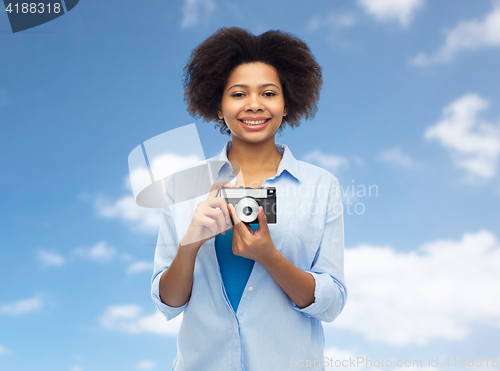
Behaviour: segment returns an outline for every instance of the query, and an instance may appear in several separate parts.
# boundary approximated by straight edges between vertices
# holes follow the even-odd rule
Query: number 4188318
[[[494,367],[498,367],[498,357],[487,358],[477,357],[460,357],[457,363],[457,357],[453,358],[446,358],[444,365],[448,367],[455,367],[459,366],[462,367],[490,367],[488,366]]]
[[[6,12],[11,13],[13,12],[17,14],[20,13],[45,13],[43,12],[52,13],[61,13],[61,4],[58,2],[51,4],[50,2],[46,4],[42,3],[35,4],[37,3],[10,3],[7,5]]]

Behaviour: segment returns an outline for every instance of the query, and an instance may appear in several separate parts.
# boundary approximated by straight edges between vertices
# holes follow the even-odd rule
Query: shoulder
[[[311,184],[320,183],[324,185],[327,184],[338,184],[338,180],[334,174],[327,170],[319,166],[300,160],[296,159],[292,153],[291,149],[285,144],[277,144],[277,148],[284,154],[284,158],[286,158],[287,164],[292,172],[297,171],[299,180],[302,183],[306,183]]]
[[[337,177],[329,171],[323,168],[313,164],[296,159],[301,179],[305,181],[316,183],[323,184],[335,185],[339,183]]]

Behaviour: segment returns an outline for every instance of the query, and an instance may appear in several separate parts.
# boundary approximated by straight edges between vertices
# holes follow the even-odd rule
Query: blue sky
[[[276,142],[287,144],[296,158],[327,168],[340,179],[345,207],[346,279],[350,297],[342,315],[331,324],[325,324],[326,354],[335,359],[365,357],[374,360],[405,361],[439,359],[433,370],[477,369],[481,357],[484,369],[493,370],[492,357],[500,357],[500,217],[500,182],[498,162],[500,154],[500,3],[493,1],[369,0],[240,2],[229,0],[144,1],[140,2],[82,0],[71,12],[49,23],[12,35],[6,14],[0,14],[0,189],[2,194],[0,245],[0,370],[14,371],[33,369],[54,371],[147,370],[170,369],[175,356],[178,319],[167,323],[155,309],[150,297],[152,262],[158,230],[158,211],[137,207],[127,184],[129,152],[141,142],[166,131],[195,122],[207,158],[219,153],[227,140],[212,124],[190,118],[183,100],[182,72],[192,49],[222,26],[240,26],[256,34],[276,28],[296,35],[306,41],[323,69],[324,83],[316,117],[276,138]],[[474,357],[471,367],[459,365],[460,357]]]

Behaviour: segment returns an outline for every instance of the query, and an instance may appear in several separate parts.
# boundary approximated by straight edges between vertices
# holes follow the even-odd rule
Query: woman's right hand
[[[203,201],[198,204],[190,224],[186,233],[180,242],[180,246],[186,246],[195,249],[199,249],[203,243],[212,238],[219,233],[225,234],[225,231],[231,228],[232,224],[226,201],[224,197],[216,197],[219,189],[225,187],[234,188],[234,184],[223,182],[214,184],[206,201]]]

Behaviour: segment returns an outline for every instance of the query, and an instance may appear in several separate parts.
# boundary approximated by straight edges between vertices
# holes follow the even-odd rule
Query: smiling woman
[[[280,80],[275,69],[271,66],[261,62],[253,62],[240,65],[234,69],[230,76],[222,97],[221,105],[218,111],[218,119],[224,119],[232,134],[242,140],[247,140],[253,142],[261,142],[274,135],[287,113]]]
[[[332,322],[343,310],[347,297],[343,268],[344,243],[342,202],[337,177],[325,170],[295,159],[286,145],[275,144],[275,135],[287,125],[298,127],[302,117],[314,117],[321,84],[321,70],[306,44],[294,36],[278,31],[269,31],[256,37],[241,28],[220,29],[194,50],[185,71],[185,94],[189,112],[208,121],[216,120],[221,132],[232,135],[220,155],[210,160],[213,184],[207,200],[190,200],[182,211],[173,213],[167,208],[163,209],[152,281],[152,297],[158,308],[169,320],[184,312],[178,339],[178,351],[173,370],[289,370],[293,359],[317,360],[317,369],[323,369],[324,338],[321,321]],[[257,223],[243,224],[233,205],[217,195],[220,188],[236,186],[260,187],[276,190],[276,223],[269,223],[263,207],[259,205]],[[177,221],[188,222],[187,230],[179,242],[175,228]],[[179,183],[174,189],[183,189]]]
[[[274,143],[274,136],[288,110],[285,105],[281,82],[274,67],[261,62],[253,62],[240,65],[233,70],[229,77],[227,85],[224,90],[220,107],[218,111],[219,118],[224,120],[232,135],[232,150],[228,152],[228,159],[233,162],[239,164],[246,183],[241,178],[237,184],[260,186],[265,179],[274,175],[282,158]],[[250,158],[249,153],[254,153]]]
[[[188,111],[195,117],[201,117],[207,121],[216,120],[221,132],[225,134],[231,134],[224,120],[217,116],[217,111],[230,75],[236,67],[247,63],[260,62],[273,67],[277,74],[283,89],[282,94],[289,110],[288,114],[283,120],[283,125],[278,129],[278,133],[287,125],[294,127],[300,125],[300,120],[303,116],[307,119],[314,117],[317,110],[316,103],[319,99],[322,82],[321,67],[317,64],[306,43],[296,37],[281,31],[271,31],[255,36],[243,29],[235,27],[221,29],[202,43],[192,52],[190,60],[184,69],[185,100],[188,104]]]

